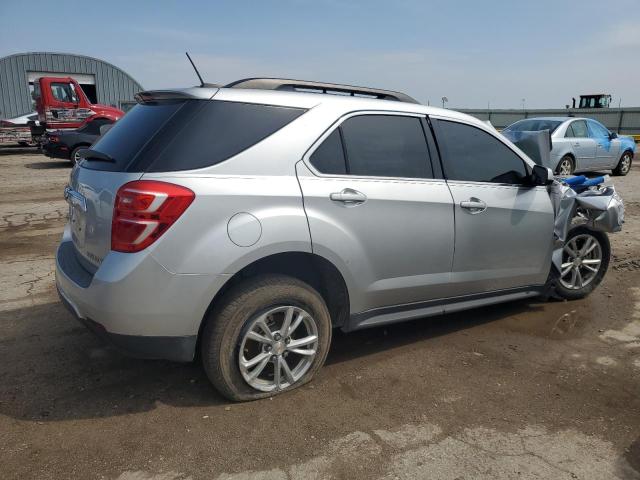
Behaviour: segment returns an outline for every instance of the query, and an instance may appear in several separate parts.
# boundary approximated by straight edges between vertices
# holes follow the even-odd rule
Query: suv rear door
[[[445,182],[438,174],[434,175],[426,134],[424,116],[375,112],[359,112],[344,117],[318,140],[296,167],[309,223],[314,252],[326,257],[347,272],[352,314],[383,306],[387,307],[438,298],[446,296],[453,256],[454,234],[452,198]]]
[[[432,118],[438,143],[442,156],[444,173],[455,203],[455,251],[452,274],[451,295],[464,295],[544,284],[550,270],[554,220],[554,213],[546,187],[526,185],[524,179],[529,173],[522,158],[496,136],[479,127],[457,121]]]

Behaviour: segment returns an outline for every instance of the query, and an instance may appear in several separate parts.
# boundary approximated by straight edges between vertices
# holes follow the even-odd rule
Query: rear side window
[[[572,125],[570,124],[567,128],[565,134],[565,138],[574,138],[575,136]]]
[[[115,159],[114,163],[94,160],[83,162],[84,167],[103,170],[139,172],[179,171],[201,168],[217,164],[249,148],[277,131],[304,113],[303,109],[222,101],[196,100],[137,105],[115,124],[92,148],[106,154]]]
[[[337,129],[332,132],[314,152],[310,157],[310,161],[315,168],[319,171],[326,174],[343,175],[347,173],[346,169],[346,165],[340,131],[341,130]]]
[[[581,121],[575,121],[570,124],[570,128],[572,133],[572,137],[577,138],[586,138],[589,136],[587,128],[585,121],[579,120]],[[569,130],[566,131],[569,132]]]
[[[444,163],[444,169],[446,177],[452,180],[516,184],[521,184],[527,174],[524,161],[503,143],[488,133],[480,129],[469,125],[447,121],[438,121],[440,135],[438,139],[445,152]]]
[[[99,170],[116,171],[127,171],[129,166],[140,151],[154,136],[162,127],[186,102],[174,102],[153,105],[139,104],[132,109],[113,126],[108,133],[99,139],[92,149],[103,153],[114,159],[114,163],[101,161],[83,161],[83,167]]]
[[[387,115],[364,115],[350,118],[341,125],[347,154],[348,171],[351,175],[411,178],[433,178],[431,169],[426,138],[419,118]]]
[[[304,113],[303,109],[256,104],[219,101],[202,101],[202,106],[187,122],[183,123],[164,150],[150,166],[147,171],[175,171],[201,168],[217,164],[251,147],[277,131]]]

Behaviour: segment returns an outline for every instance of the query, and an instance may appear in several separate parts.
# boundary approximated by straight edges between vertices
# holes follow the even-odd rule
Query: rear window
[[[115,163],[93,160],[84,162],[83,166],[87,168],[113,171],[148,172],[189,170],[215,165],[236,155],[276,132],[304,113],[303,109],[268,105],[206,100],[189,100],[180,102],[136,105],[103,137],[92,148],[106,154],[115,159]]]
[[[519,121],[507,127],[504,131],[516,131],[520,132],[525,131],[536,131],[549,130],[551,134],[555,131],[562,122],[562,121],[549,120],[545,119],[530,119]]]

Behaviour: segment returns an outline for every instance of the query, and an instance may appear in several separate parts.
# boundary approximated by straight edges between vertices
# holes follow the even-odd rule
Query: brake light
[[[195,196],[194,192],[182,186],[164,182],[147,180],[137,180],[124,185],[117,191],[114,207],[111,235],[111,250],[122,252],[139,252],[153,243],[170,228],[194,200]]]

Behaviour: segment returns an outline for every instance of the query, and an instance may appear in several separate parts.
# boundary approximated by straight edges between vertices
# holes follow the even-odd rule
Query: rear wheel
[[[559,175],[568,176],[573,174],[574,168],[574,163],[572,157],[569,155],[564,155],[560,161],[555,172]]]
[[[606,234],[591,230],[583,226],[579,226],[570,231],[564,246],[562,254],[562,260],[560,272],[554,272],[554,291],[560,297],[566,299],[578,299],[586,297],[600,284],[608,268],[610,257],[610,244]]]
[[[70,160],[73,165],[75,165],[79,162],[81,158],[79,155],[80,150],[88,148],[85,146],[80,146],[73,149],[70,156]]]
[[[630,170],[632,162],[632,156],[631,152],[627,151],[621,157],[616,168],[612,170],[613,175],[620,176],[624,176],[628,174]]]
[[[324,363],[331,340],[331,322],[330,315],[323,299],[312,287],[297,279],[281,275],[268,275],[249,280],[232,289],[222,300],[220,306],[210,314],[202,334],[201,347],[203,366],[210,380],[221,394],[233,401],[246,401],[271,396],[306,384]]]

